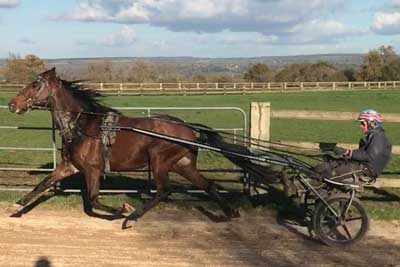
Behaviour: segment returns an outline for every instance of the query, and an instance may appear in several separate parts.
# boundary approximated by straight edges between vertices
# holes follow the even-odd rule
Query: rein
[[[260,148],[280,152],[282,152],[293,155],[302,156],[315,159],[321,157],[321,154],[311,155],[285,150],[270,146],[258,144],[261,142],[282,147],[302,150],[313,151],[320,151],[315,149],[292,145],[284,144],[277,142],[263,140],[242,135],[237,135],[224,131],[220,131],[196,124],[179,122],[179,121],[168,120],[164,118],[156,117],[147,117],[147,119],[155,120],[184,126],[188,126],[192,128],[197,131],[201,130],[206,131],[213,132],[224,135],[224,137],[230,140],[234,140],[238,138],[242,140],[250,145],[255,145]],[[106,117],[107,113],[87,111],[79,111],[81,112],[52,109],[46,107],[36,106],[32,106],[32,109],[45,110],[52,112],[69,113],[79,113],[74,121],[76,125],[79,119],[82,114],[88,115]],[[82,134],[88,135],[81,131]],[[60,134],[62,133],[60,129]]]

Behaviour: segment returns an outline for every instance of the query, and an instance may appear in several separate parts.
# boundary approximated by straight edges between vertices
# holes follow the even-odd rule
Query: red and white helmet
[[[375,122],[377,126],[380,126],[382,123],[382,118],[380,114],[376,111],[372,109],[368,109],[361,111],[358,117],[358,121],[364,121],[368,123],[369,126],[371,122]]]

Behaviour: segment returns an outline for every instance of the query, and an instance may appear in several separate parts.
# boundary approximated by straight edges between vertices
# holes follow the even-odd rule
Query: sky
[[[338,53],[365,53],[382,45],[391,45],[400,52],[400,0],[200,0],[4,0],[0,0],[0,31],[2,35],[0,43],[0,58],[7,58],[11,54],[23,57],[31,53],[42,58],[122,57],[170,57],[183,56],[216,58],[274,56]]]

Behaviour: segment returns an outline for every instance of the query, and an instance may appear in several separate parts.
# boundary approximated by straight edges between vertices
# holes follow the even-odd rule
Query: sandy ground
[[[400,266],[400,223],[396,221],[392,222],[373,221],[368,235],[359,243],[351,247],[341,248],[328,247],[308,237],[306,229],[283,222],[274,214],[252,215],[242,213],[242,217],[233,221],[216,223],[197,210],[179,210],[175,208],[167,208],[163,210],[151,211],[129,229],[121,230],[122,220],[109,221],[90,217],[78,210],[72,211],[47,211],[39,207],[20,218],[10,218],[8,207],[0,207],[0,266],[58,267],[103,266],[169,266],[173,267],[196,266],[322,266]]]

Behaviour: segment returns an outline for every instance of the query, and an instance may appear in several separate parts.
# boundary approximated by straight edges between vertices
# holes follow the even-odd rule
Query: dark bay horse
[[[64,178],[80,171],[84,176],[91,207],[90,212],[94,209],[101,210],[114,215],[120,215],[128,210],[123,207],[118,209],[101,204],[98,199],[99,194],[100,178],[108,167],[108,170],[119,172],[127,172],[150,165],[156,186],[157,192],[154,198],[144,203],[142,208],[138,209],[127,217],[124,224],[130,219],[136,219],[168,196],[170,192],[167,189],[168,173],[172,171],[186,178],[199,188],[204,190],[212,196],[219,204],[227,217],[239,216],[238,212],[230,207],[219,194],[215,185],[203,177],[196,168],[197,148],[160,139],[129,131],[118,131],[110,133],[113,137],[113,142],[107,145],[104,144],[104,132],[101,127],[107,114],[114,114],[114,122],[116,126],[129,127],[134,127],[192,141],[196,140],[195,132],[191,127],[177,118],[166,116],[161,119],[149,118],[131,118],[124,116],[117,111],[100,104],[97,99],[98,94],[94,91],[84,88],[76,82],[71,82],[59,79],[54,68],[39,74],[38,79],[25,86],[9,103],[10,111],[18,114],[22,114],[30,109],[40,108],[49,110],[61,135],[63,143],[62,160],[53,173],[47,177],[17,203],[23,206],[27,205],[31,200],[57,183]]]

